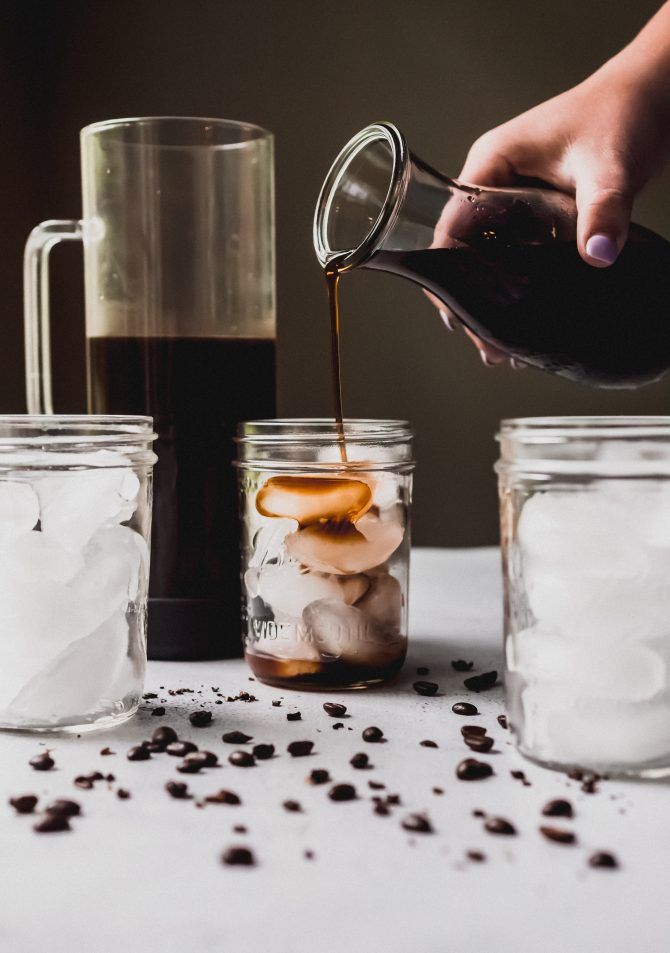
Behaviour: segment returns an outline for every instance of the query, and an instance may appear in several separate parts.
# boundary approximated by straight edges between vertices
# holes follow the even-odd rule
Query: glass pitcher
[[[83,240],[86,312],[88,411],[95,414],[151,414],[158,433],[149,611],[149,653],[154,658],[203,658],[239,654],[240,610],[239,535],[232,441],[238,420],[275,415],[275,305],[273,143],[271,134],[254,125],[215,119],[160,117],[105,121],[88,126],[81,131],[83,218],[79,221],[45,221],[31,232],[25,251],[25,319],[27,395],[29,413],[53,413],[49,345],[48,258],[51,247],[63,240]]]
[[[575,380],[602,387],[634,387],[660,379],[670,368],[670,322],[666,313],[670,296],[670,243],[642,226],[631,225],[628,240],[615,265],[601,270],[582,261],[576,246],[576,207],[572,198],[556,191],[534,188],[482,188],[460,182],[438,172],[410,152],[400,130],[385,121],[364,128],[344,147],[329,171],[319,196],[314,221],[314,246],[320,263],[344,272],[358,268],[382,270],[408,278],[434,294],[480,339],[521,361]]]

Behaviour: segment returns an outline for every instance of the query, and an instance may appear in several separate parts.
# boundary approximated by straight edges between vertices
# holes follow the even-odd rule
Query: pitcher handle
[[[27,410],[29,414],[53,414],[53,404],[51,366],[49,292],[49,254],[54,245],[67,240],[83,240],[83,222],[76,220],[50,220],[41,223],[32,230],[26,243],[24,254],[24,325]]]

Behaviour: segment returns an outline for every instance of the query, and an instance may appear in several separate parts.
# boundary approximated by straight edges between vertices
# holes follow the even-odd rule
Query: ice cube
[[[34,529],[14,539],[0,554],[0,576],[10,573],[51,579],[56,582],[65,583],[72,579],[83,567],[83,560],[81,556],[65,549],[58,540]]]
[[[35,675],[19,692],[9,706],[9,714],[13,720],[55,726],[79,721],[84,722],[95,716],[113,712],[120,700],[133,689],[135,682],[132,664],[128,656],[129,628],[124,611],[118,611],[90,634],[73,641]]]
[[[306,633],[314,642],[323,656],[330,660],[339,659],[351,664],[383,666],[395,660],[403,652],[404,642],[391,633],[386,633],[373,618],[367,615],[355,606],[347,605],[339,600],[321,599],[308,605],[303,612],[303,626]]]
[[[253,538],[253,551],[248,563],[251,568],[259,568],[269,561],[283,562],[285,557],[284,542],[286,536],[296,530],[296,520],[276,518],[266,523],[258,529]]]
[[[39,518],[39,500],[34,490],[28,483],[4,480],[0,482],[0,548],[4,548],[14,539],[31,531],[37,523]]]
[[[369,579],[363,575],[340,577],[310,571],[292,561],[279,566],[267,565],[261,570],[258,577],[258,592],[265,603],[271,607],[275,617],[299,620],[305,607],[311,602],[320,599],[330,599],[343,601],[350,604],[356,602],[367,590],[370,584]]]
[[[386,633],[399,633],[401,626],[403,599],[400,583],[391,575],[387,573],[375,577],[370,587],[363,597],[356,603],[356,607],[379,624]]]
[[[304,662],[305,666],[294,670],[293,674],[312,672],[317,670],[318,666],[314,665],[320,660],[320,654],[312,638],[298,624],[271,619],[253,618],[251,626],[251,634],[247,641],[247,649],[254,653],[270,656],[274,658]]]
[[[372,501],[370,486],[361,480],[341,477],[300,476],[290,475],[271,477],[260,489],[256,498],[256,509],[263,515],[269,517],[282,517],[294,519],[302,526],[328,521],[356,520],[369,509]]]
[[[149,556],[146,543],[142,536],[128,527],[117,525],[100,529],[94,534],[84,551],[84,568],[72,581],[72,589],[75,597],[85,601],[93,601],[97,604],[101,619],[107,618],[117,609],[124,609],[145,593],[148,574]]]
[[[341,523],[312,524],[289,535],[285,541],[286,549],[292,557],[307,567],[325,573],[352,575],[371,569],[386,561],[395,551],[401,543],[404,533],[402,525],[394,520],[383,520],[369,512],[355,524]]]

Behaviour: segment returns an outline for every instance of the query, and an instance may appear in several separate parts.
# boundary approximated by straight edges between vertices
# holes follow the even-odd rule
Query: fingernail
[[[452,319],[448,311],[443,310],[439,310],[439,313],[443,321],[449,330],[452,331],[455,329]]]
[[[494,366],[494,362],[490,360],[485,350],[479,348],[480,357],[483,363],[486,367],[490,367]]]
[[[613,264],[618,255],[618,248],[616,242],[608,236],[603,234],[595,234],[588,239],[585,250],[588,256],[597,261],[607,264]]]
[[[510,360],[510,365],[513,370],[523,370],[528,365],[513,357]]]

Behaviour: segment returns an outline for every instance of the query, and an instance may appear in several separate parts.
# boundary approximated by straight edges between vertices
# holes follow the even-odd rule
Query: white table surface
[[[0,950],[4,953],[151,953],[241,951],[248,953],[539,953],[660,953],[670,948],[668,783],[606,782],[595,795],[583,794],[576,782],[523,761],[495,720],[503,708],[501,688],[472,697],[449,662],[456,658],[474,659],[476,670],[501,669],[498,551],[488,550],[418,550],[413,553],[410,657],[397,684],[387,689],[334,696],[284,692],[250,681],[242,660],[208,663],[150,663],[146,688],[167,700],[165,718],[151,717],[149,702],[132,722],[114,731],[50,740],[58,769],[38,774],[27,763],[44,742],[34,736],[0,734],[1,798]],[[225,766],[188,777],[175,771],[178,760],[163,754],[141,763],[129,763],[124,753],[161,724],[172,724],[181,735],[221,755]],[[16,815],[6,804],[8,796],[31,792],[45,798],[72,796],[84,807],[69,833],[42,835],[32,832],[33,817]],[[461,741],[460,726],[475,721],[488,727],[499,751],[486,756],[496,768],[494,778],[468,783],[456,780],[453,768],[470,753]],[[539,834],[540,810],[548,797],[568,796],[576,807],[577,846],[549,844]],[[229,766],[221,733],[234,728],[276,745],[279,756],[250,770]],[[197,796],[228,787],[242,796],[240,807],[172,800],[163,789],[167,779],[185,780]],[[306,785],[305,776],[314,767],[327,767],[335,780],[354,782],[361,796],[354,802],[334,803],[327,798],[328,786]],[[389,817],[373,815],[368,778],[382,781],[403,800]],[[253,868],[226,868],[218,861],[223,847],[243,842],[253,848],[259,864]],[[518,837],[494,837],[471,812],[476,808],[508,818],[518,827]],[[434,835],[411,835],[400,827],[401,818],[411,811],[427,811],[435,828]],[[419,664],[428,666],[442,693],[433,699],[417,696],[411,688]],[[596,847],[614,850],[622,863],[618,871],[589,869],[585,858]],[[74,776],[95,770],[116,774],[116,784],[99,783],[89,792],[73,787]],[[325,697],[342,699],[351,714],[340,731],[321,709]],[[258,696],[258,702],[213,704],[212,685],[230,696],[245,688]],[[197,707],[211,708],[215,716],[211,728],[192,729],[186,716]],[[310,758],[290,758],[285,744],[304,737],[316,742]],[[454,700],[474,700],[482,716],[466,720],[450,712]],[[359,734],[368,724],[384,728],[386,744],[364,744]],[[373,771],[350,768],[349,756],[363,749],[371,756]],[[488,859],[479,865],[464,859],[466,849],[483,849]],[[303,813],[290,814],[280,806],[287,797],[301,801]],[[533,784],[526,787],[509,775],[521,767]],[[202,694],[170,696],[167,688],[201,689]],[[119,784],[133,792],[130,801],[116,798]],[[301,710],[302,722],[286,722],[287,711]],[[248,826],[247,836],[231,833],[235,823]],[[419,746],[425,737],[437,741],[438,750]],[[102,758],[98,751],[108,744],[117,755]]]

